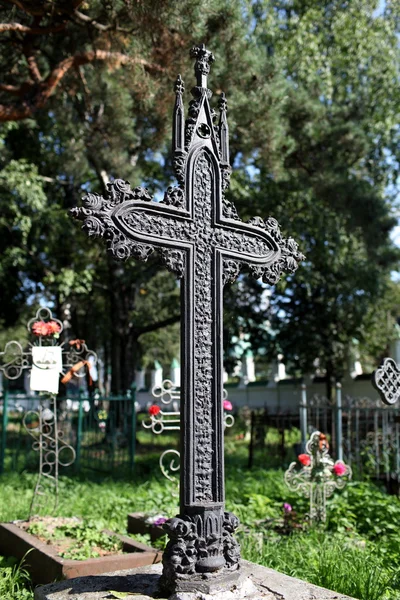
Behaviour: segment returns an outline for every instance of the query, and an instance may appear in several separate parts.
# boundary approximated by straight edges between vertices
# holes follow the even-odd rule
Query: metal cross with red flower
[[[59,343],[59,337],[63,330],[62,322],[54,318],[50,309],[44,307],[39,309],[34,317],[27,322],[27,330],[33,337],[33,342],[28,342],[26,351],[17,340],[7,342],[4,351],[0,353],[0,372],[9,380],[17,380],[27,368],[31,370],[31,389],[44,393],[40,398],[38,408],[24,414],[23,423],[27,432],[33,439],[32,449],[39,451],[39,472],[30,509],[30,517],[46,506],[45,498],[54,492],[54,507],[58,503],[58,466],[69,466],[75,461],[75,449],[63,439],[63,433],[58,430],[57,397],[60,374],[64,376],[62,381],[66,383],[74,376],[81,378],[85,376],[89,370],[89,358],[94,366],[97,361],[96,353],[88,349],[84,340],[73,340],[68,343]],[[6,400],[3,400],[3,410],[7,410]]]
[[[180,423],[181,415],[180,410],[174,411],[163,411],[159,405],[154,404],[149,407],[148,412],[151,420],[143,421],[142,426],[146,429],[151,429],[154,434],[160,434],[165,431],[180,430]],[[171,481],[176,481],[176,479],[172,474],[180,471],[180,452],[175,449],[167,449],[161,455],[159,461],[161,471],[165,477]],[[165,405],[169,405],[173,402],[179,402],[181,395],[180,388],[173,384],[172,380],[164,380],[161,385],[155,385],[152,390],[152,396],[158,399]],[[232,403],[228,400],[226,388],[223,391],[224,428],[228,428],[232,427],[235,421],[233,415],[228,413],[233,410]]]
[[[297,461],[291,463],[283,478],[291,491],[299,492],[310,498],[310,508],[309,517],[311,521],[326,522],[326,499],[332,495],[335,489],[343,489],[352,476],[351,468],[342,461],[334,461],[329,454],[329,445],[326,436],[318,431],[314,431],[306,445],[306,453],[300,454]]]
[[[24,350],[20,342],[13,340],[7,342],[4,351],[0,353],[0,370],[7,379],[12,380],[18,379],[26,369],[31,369],[33,365],[33,347],[52,347],[59,346],[62,350],[62,373],[65,377],[71,370],[74,376],[81,378],[86,376],[90,358],[93,365],[97,362],[97,354],[88,348],[84,340],[73,340],[67,343],[59,343],[59,337],[63,330],[62,322],[54,318],[50,309],[42,306],[36,313],[34,317],[27,322],[27,331],[34,336],[34,341],[27,344],[27,350]]]

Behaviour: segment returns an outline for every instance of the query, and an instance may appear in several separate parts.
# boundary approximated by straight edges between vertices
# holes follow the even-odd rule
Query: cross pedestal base
[[[219,574],[203,574],[189,575],[185,578],[179,579],[175,584],[174,588],[177,600],[181,597],[181,592],[183,594],[182,598],[193,598],[193,593],[199,593],[207,595],[214,595],[226,590],[235,589],[240,587],[245,579],[248,579],[248,575],[243,573],[240,568],[232,572],[226,570]],[[163,577],[160,577],[160,586],[162,590]]]
[[[227,583],[225,588],[221,588],[211,593],[205,593],[199,590],[193,591],[177,591],[171,596],[161,594],[159,585],[162,567],[160,564],[128,570],[94,576],[82,577],[35,588],[35,600],[109,600],[123,597],[126,600],[208,600],[311,600],[354,600],[349,597],[308,583],[247,561],[242,561],[241,577],[234,583]],[[118,595],[112,595],[113,590]]]

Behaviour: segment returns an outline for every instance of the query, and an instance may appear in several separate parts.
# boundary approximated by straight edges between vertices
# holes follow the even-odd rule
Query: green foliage
[[[241,448],[239,443],[236,452],[227,452],[227,508],[238,515],[242,523],[239,534],[244,558],[362,600],[399,600],[397,572],[400,566],[400,548],[398,538],[400,523],[400,500],[387,494],[374,484],[354,482],[328,500],[328,519],[325,529],[306,526],[304,519],[308,509],[308,500],[287,490],[283,480],[283,471],[259,468],[250,471],[240,466]],[[57,515],[78,516],[85,520],[81,527],[64,527],[62,533],[79,537],[84,547],[78,554],[81,559],[89,555],[87,541],[98,545],[101,529],[108,528],[120,533],[125,533],[127,513],[133,511],[174,516],[177,512],[178,497],[176,487],[161,477],[156,456],[150,455],[146,457],[139,456],[134,480],[96,477],[62,477],[60,481],[60,501]],[[25,517],[28,511],[35,476],[10,474],[1,476],[0,520],[8,520]],[[273,525],[283,520],[283,502],[289,502],[296,513],[296,522],[303,523],[303,528],[289,535],[280,535]],[[149,543],[148,537],[143,537],[143,541]]]
[[[90,558],[95,558],[100,556],[99,549],[110,551],[117,553],[122,547],[122,543],[114,536],[110,536],[103,532],[103,528],[98,522],[90,519],[87,519],[82,522],[71,524],[62,524],[58,526],[50,532],[44,522],[34,522],[28,527],[28,532],[34,535],[52,542],[57,542],[65,538],[71,538],[72,542],[65,551],[60,552],[60,556],[70,559],[79,560],[84,560]]]
[[[288,277],[278,285],[272,300],[270,316],[272,333],[269,342],[270,353],[283,352],[293,369],[303,373],[310,370],[316,358],[330,377],[341,377],[345,368],[352,341],[355,337],[365,347],[373,348],[375,358],[384,351],[387,341],[370,319],[378,302],[391,303],[389,312],[398,310],[388,291],[389,269],[398,264],[399,256],[388,235],[396,220],[390,216],[391,185],[398,177],[398,129],[396,122],[399,106],[397,11],[393,2],[380,17],[373,13],[378,3],[362,0],[353,3],[292,2],[281,10],[274,11],[272,2],[256,2],[258,30],[271,52],[276,68],[285,71],[288,80],[286,102],[282,116],[286,121],[287,139],[281,147],[282,169],[273,173],[267,165],[261,150],[254,154],[254,172],[241,173],[232,193],[248,214],[258,207],[271,212],[280,222],[284,230],[297,239],[307,258],[294,277]],[[392,319],[385,331],[391,330]]]
[[[4,600],[33,600],[34,595],[30,587],[30,579],[28,574],[24,567],[24,559],[20,562],[12,557],[7,558],[3,557],[0,557],[0,597]]]
[[[290,537],[278,540],[245,535],[239,536],[243,552],[247,559],[270,567],[301,579],[305,579],[315,584],[361,600],[379,600],[389,597],[393,600],[400,597],[395,590],[398,580],[398,576],[394,567],[376,554],[376,548],[372,545],[366,545],[361,541],[340,535],[328,535],[313,530],[305,534],[294,534]]]
[[[88,558],[94,558],[100,556],[99,552],[93,548],[98,547],[107,550],[116,552],[121,549],[121,542],[116,538],[111,537],[104,533],[96,522],[88,521],[76,526],[61,526],[57,528],[58,532],[63,534],[76,540],[69,548],[69,549],[61,554],[61,557],[78,560],[84,560]]]

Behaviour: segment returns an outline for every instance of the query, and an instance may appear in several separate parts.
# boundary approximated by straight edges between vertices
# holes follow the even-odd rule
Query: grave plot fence
[[[267,409],[261,409],[249,410],[243,409],[240,414],[245,431],[244,437],[248,442],[248,458],[247,462],[248,468],[252,468],[255,464],[268,468],[277,468],[288,465],[293,459],[294,452],[300,452],[299,429],[300,424],[299,419],[299,414],[285,411],[270,411]]]
[[[356,479],[372,478],[383,481],[391,492],[398,493],[400,489],[400,409],[396,405],[386,406],[377,398],[357,397],[349,396],[338,386],[332,402],[322,395],[309,395],[304,385],[297,411],[272,410],[267,407],[253,410],[241,409],[232,435],[244,437],[248,443],[248,467],[252,467],[255,463],[270,468],[287,467],[296,455],[304,451],[305,442],[315,429],[327,433],[330,443],[331,455],[344,461],[352,467]],[[85,396],[57,399],[58,427],[65,441],[73,447],[76,453],[75,463],[67,469],[90,469],[108,473],[123,470],[133,469],[136,447],[136,412],[135,389],[125,395],[90,398]],[[23,418],[28,411],[37,409],[41,400],[40,396],[19,395],[5,392],[0,398],[0,472],[7,471],[37,470],[39,453],[32,448],[32,437],[24,426]],[[27,425],[33,431],[37,425],[34,420],[28,420]]]
[[[326,432],[330,438],[334,453],[336,458],[345,460],[352,468],[357,478],[371,478],[387,482],[388,487],[398,487],[397,482],[400,478],[400,409],[396,406],[385,406],[378,398],[360,397],[352,397],[342,393],[340,388],[336,388],[336,398],[330,403],[326,397],[314,396],[307,400],[307,433],[314,429]]]
[[[75,449],[76,459],[70,469],[78,470],[86,468],[103,472],[111,472],[117,469],[133,469],[136,445],[136,418],[135,389],[131,389],[126,395],[102,397],[89,397],[81,395],[74,398],[57,398],[57,413],[58,429],[63,439]],[[38,453],[32,446],[33,439],[28,430],[34,433],[38,426],[33,413],[31,417],[23,419],[29,412],[37,410],[41,402],[45,410],[50,410],[50,405],[45,397],[8,393],[6,390],[0,398],[0,472],[9,471],[36,470],[38,465]]]
[[[240,410],[239,427],[243,427],[249,446],[248,465],[250,469],[255,463],[270,467],[285,467],[301,453],[305,451],[306,442],[313,431],[318,430],[327,434],[330,445],[330,453],[336,459],[344,461],[351,466],[357,479],[371,479],[383,481],[391,493],[400,493],[400,408],[395,405],[388,406],[383,404],[379,398],[356,397],[346,394],[338,383],[332,400],[319,394],[310,395],[305,385],[302,386],[300,403],[297,410],[270,410],[267,402],[264,408]]]

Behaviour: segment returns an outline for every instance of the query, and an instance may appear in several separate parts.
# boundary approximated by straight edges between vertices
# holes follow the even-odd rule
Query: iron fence
[[[323,395],[308,395],[304,385],[298,410],[279,411],[241,409],[232,435],[247,439],[249,446],[248,466],[252,467],[255,455],[267,467],[285,467],[305,448],[305,442],[315,429],[328,434],[332,456],[346,461],[352,468],[357,479],[371,478],[383,481],[391,492],[399,493],[400,469],[400,409],[394,405],[387,406],[382,404],[379,399],[342,395],[340,385],[336,389],[335,397],[330,401]],[[107,473],[133,469],[136,449],[137,406],[134,389],[125,395],[104,397],[79,396],[74,398],[62,398],[57,401],[58,428],[64,440],[75,449],[76,455],[74,470],[92,469]],[[23,419],[27,412],[47,403],[39,396],[5,393],[0,398],[0,472],[38,469],[38,455],[32,448],[32,437],[24,426]],[[26,426],[34,429],[37,425],[34,420],[27,419]]]
[[[116,469],[133,469],[136,449],[136,413],[135,390],[134,388],[124,395],[103,397],[78,395],[77,397],[57,399],[57,419],[59,436],[75,449],[76,457],[73,468],[77,470],[88,468],[104,472],[112,472]],[[36,470],[38,466],[38,454],[32,447],[32,437],[29,431],[33,432],[39,426],[35,420],[35,412],[40,407],[50,410],[49,401],[44,397],[8,393],[6,389],[0,399],[0,472],[11,471]]]
[[[267,407],[257,410],[241,409],[242,418],[249,442],[249,468],[253,465],[255,451],[260,461],[260,452],[267,460],[268,466],[285,467],[299,454],[305,450],[305,444],[313,431],[319,430],[328,436],[331,454],[337,459],[343,460],[352,467],[355,477],[359,479],[371,479],[383,481],[391,493],[400,493],[400,408],[394,405],[383,405],[379,398],[358,397],[342,394],[341,385],[336,386],[335,395],[331,400],[321,395],[309,395],[304,384],[298,410],[284,410],[271,412]]]

